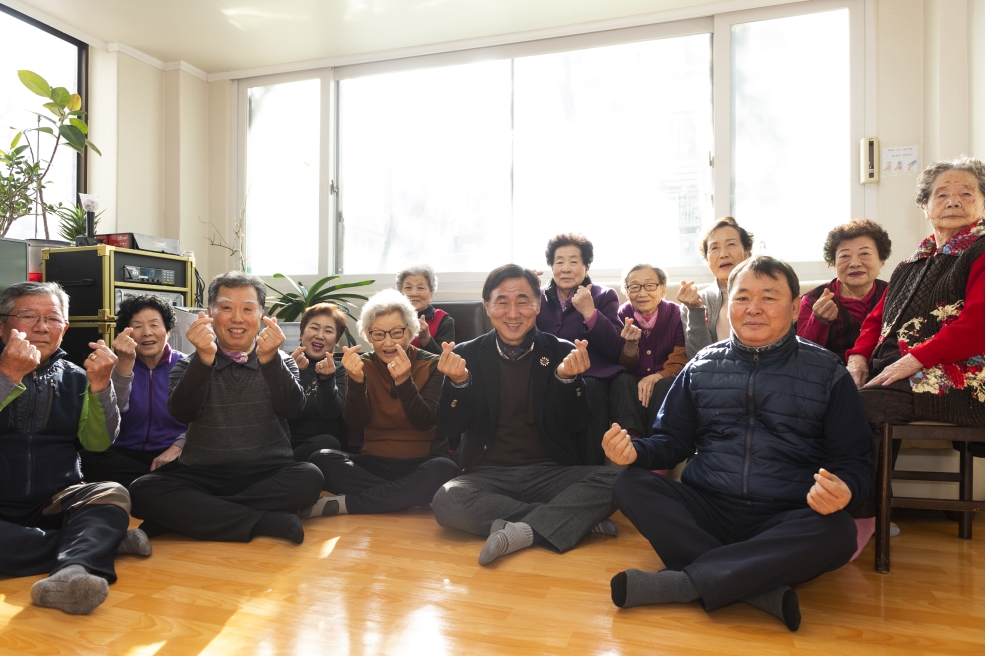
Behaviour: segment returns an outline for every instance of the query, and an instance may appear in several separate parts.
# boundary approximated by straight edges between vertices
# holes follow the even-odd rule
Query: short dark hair
[[[657,277],[660,285],[667,286],[667,274],[661,269],[648,263],[641,263],[635,265],[628,270],[623,277],[623,281],[624,290],[631,274],[639,270],[649,269],[653,271]]]
[[[142,295],[135,297],[129,298],[121,302],[119,310],[117,311],[116,330],[118,334],[130,325],[134,315],[145,309],[152,309],[158,312],[161,316],[167,331],[173,330],[177,320],[172,306],[159,297],[152,295]]]
[[[781,260],[765,255],[760,255],[743,261],[733,269],[729,276],[727,284],[727,296],[731,294],[736,278],[744,272],[750,270],[758,277],[765,277],[777,278],[780,273],[786,279],[792,294],[792,300],[800,297],[800,283],[796,273],[789,264]]]
[[[568,246],[575,246],[579,248],[583,263],[587,268],[591,265],[594,255],[592,243],[583,235],[579,233],[564,233],[556,236],[549,240],[547,246],[545,253],[546,261],[549,266],[552,265],[556,250],[561,247]]]
[[[299,329],[302,334],[308,323],[315,317],[319,315],[326,315],[335,322],[337,329],[337,336],[341,337],[345,330],[347,325],[348,316],[338,305],[330,303],[319,303],[307,308],[301,316]]]
[[[492,291],[508,279],[519,278],[523,278],[530,284],[536,303],[540,298],[540,281],[533,271],[514,264],[505,264],[496,268],[489,273],[485,280],[482,291],[482,298],[484,302],[489,303]]]
[[[743,249],[747,252],[752,251],[754,240],[754,235],[743,228],[739,225],[734,217],[730,216],[724,216],[713,224],[703,235],[700,245],[700,253],[704,261],[707,260],[707,250],[709,237],[716,230],[725,227],[732,227],[738,232]]]
[[[216,276],[210,283],[208,291],[208,307],[211,309],[216,301],[220,287],[234,288],[253,287],[256,291],[261,310],[263,312],[266,300],[266,287],[262,279],[254,275],[239,271],[230,271]]]
[[[844,241],[866,236],[872,238],[877,246],[879,259],[884,262],[890,257],[892,244],[888,233],[877,223],[868,219],[854,219],[846,223],[835,227],[828,233],[823,247],[824,259],[830,266],[834,266],[836,253],[840,244]]]

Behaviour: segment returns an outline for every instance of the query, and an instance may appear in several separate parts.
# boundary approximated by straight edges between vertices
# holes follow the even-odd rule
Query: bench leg
[[[875,556],[875,570],[880,573],[889,574],[890,519],[891,512],[892,472],[892,426],[885,423],[882,427],[878,452],[877,473],[876,531]]]
[[[960,452],[960,473],[961,477],[959,495],[960,500],[966,501],[973,499],[973,457],[969,449],[969,444],[965,442],[961,443],[962,449]],[[959,537],[969,541],[972,537],[972,525],[974,514],[973,512],[961,512],[959,523]]]

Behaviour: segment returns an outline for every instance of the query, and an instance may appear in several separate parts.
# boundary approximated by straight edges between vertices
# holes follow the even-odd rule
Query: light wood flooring
[[[248,544],[202,543],[176,536],[156,538],[152,558],[128,556],[117,558],[118,579],[107,601],[90,616],[74,616],[30,605],[29,588],[39,577],[0,579],[0,653],[65,654],[387,654],[440,656],[447,654],[788,654],[984,654],[984,528],[981,516],[975,521],[973,541],[958,540],[955,524],[939,514],[898,511],[895,518],[904,533],[892,541],[890,575],[874,573],[872,541],[857,561],[797,588],[804,618],[799,632],[792,634],[779,621],[741,603],[707,615],[697,604],[618,610],[609,599],[609,579],[627,567],[654,569],[659,562],[647,543],[619,513],[614,518],[622,530],[618,539],[590,534],[577,549],[561,556],[536,547],[507,557],[485,569],[476,563],[483,540],[440,528],[430,512],[416,510],[394,515],[321,518],[306,522],[306,542],[300,546],[262,537]]]

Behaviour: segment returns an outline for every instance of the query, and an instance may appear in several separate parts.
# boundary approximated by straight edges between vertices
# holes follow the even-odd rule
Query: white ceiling
[[[715,4],[705,0],[277,0],[33,0],[6,0],[14,9],[36,9],[106,43],[123,43],[165,62],[182,60],[208,73],[216,73],[518,32]]]

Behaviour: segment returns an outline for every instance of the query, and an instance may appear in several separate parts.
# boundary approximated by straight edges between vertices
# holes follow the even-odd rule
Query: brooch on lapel
[[[550,361],[547,357],[541,357],[540,362],[541,366],[545,366],[545,367],[549,365]]]

